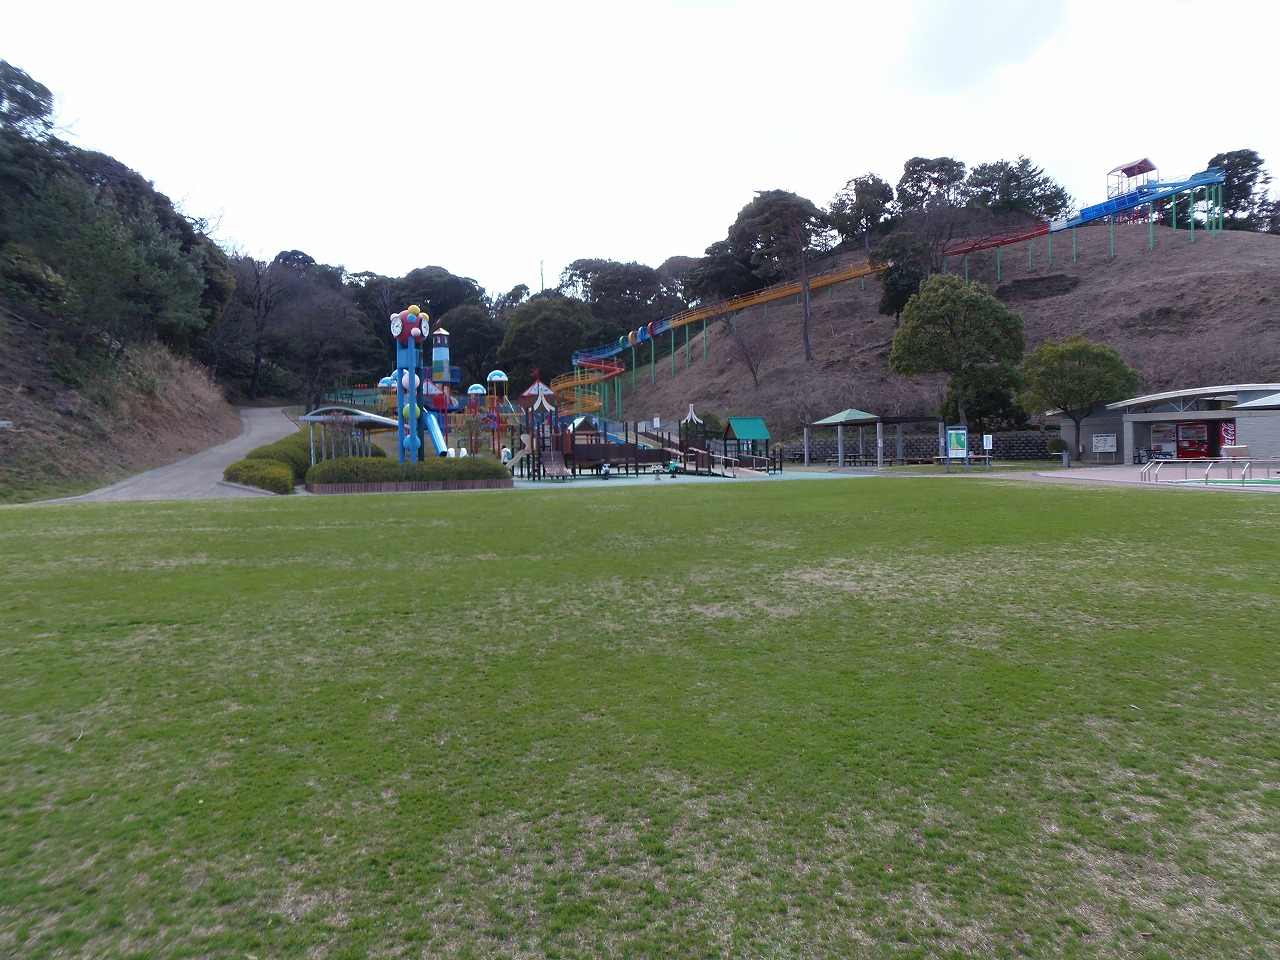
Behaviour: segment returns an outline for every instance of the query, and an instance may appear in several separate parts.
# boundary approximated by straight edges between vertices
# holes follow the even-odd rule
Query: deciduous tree
[[[1019,367],[1023,387],[1019,400],[1026,409],[1036,411],[1057,409],[1073,421],[1078,455],[1081,451],[1080,423],[1098,406],[1133,395],[1140,387],[1140,376],[1109,346],[1088,341],[1076,335],[1064,343],[1049,341],[1027,356]]]

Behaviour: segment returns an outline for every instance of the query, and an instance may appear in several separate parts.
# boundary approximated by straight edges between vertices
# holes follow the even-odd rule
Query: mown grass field
[[[1226,493],[1081,488],[1001,480],[879,478],[462,494],[0,508],[0,957],[545,957],[756,958],[897,957],[1262,958],[1280,954],[1280,677],[1278,673],[1280,497]]]

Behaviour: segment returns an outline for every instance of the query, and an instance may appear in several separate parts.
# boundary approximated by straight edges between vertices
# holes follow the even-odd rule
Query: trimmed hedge
[[[246,460],[266,460],[279,462],[289,469],[295,483],[300,483],[304,480],[311,465],[310,431],[299,430],[294,433],[278,441],[254,449],[246,455]]]
[[[278,494],[291,494],[294,490],[294,476],[289,466],[272,459],[258,458],[238,461],[228,465],[224,471],[223,477],[226,481],[254,487]]]
[[[1068,444],[1062,437],[1051,437],[1046,443],[1046,449],[1051,454],[1059,454],[1068,449]]]
[[[305,477],[306,481],[313,484],[351,484],[408,481],[445,481],[511,479],[511,472],[497,460],[478,457],[459,458],[436,458],[404,464],[389,458],[363,458],[340,458],[321,462],[310,468]]]

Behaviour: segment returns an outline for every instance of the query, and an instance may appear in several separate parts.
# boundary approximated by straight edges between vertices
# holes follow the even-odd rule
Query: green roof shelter
[[[755,417],[730,417],[724,432],[725,456],[740,459],[746,457],[764,458],[766,471],[771,460],[770,453],[771,436],[763,418]]]
[[[943,437],[942,422],[935,417],[909,416],[882,417],[852,407],[804,426],[804,462],[806,466],[810,464],[810,449],[811,427],[837,427],[837,467],[844,467],[849,460],[849,465],[884,466],[885,458],[883,429],[886,424],[896,426],[896,457],[891,453],[889,458],[891,462],[905,463],[903,429],[903,424],[929,423],[934,422],[938,423],[940,451]],[[844,435],[845,426],[857,426],[859,430],[857,456],[847,456]],[[867,454],[864,429],[872,425],[876,427],[876,445],[874,455]]]
[[[879,454],[883,447],[882,440],[882,421],[879,416],[854,408],[849,408],[804,427],[804,463],[807,467],[810,463],[810,448],[811,428],[835,426],[837,430],[837,467],[845,467],[846,456],[844,430],[845,426],[857,426],[859,430],[858,455],[855,459],[859,464],[866,464],[868,460],[865,453],[864,430],[866,426],[874,424],[877,429],[877,465],[881,465]]]

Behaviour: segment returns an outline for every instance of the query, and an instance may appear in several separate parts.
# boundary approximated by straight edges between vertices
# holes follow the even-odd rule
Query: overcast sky
[[[45,0],[6,7],[0,55],[52,90],[64,139],[114,156],[149,179],[189,215],[212,219],[223,246],[268,259],[281,250],[300,249],[322,262],[394,276],[436,264],[501,294],[518,284],[554,286],[564,265],[585,256],[658,265],[670,255],[698,255],[720,238],[756,190],[789,189],[824,207],[849,179],[872,171],[895,185],[908,158],[950,155],[970,165],[1028,155],[1084,205],[1104,200],[1109,169],[1146,155],[1171,179],[1197,172],[1218,151],[1255,148],[1280,180],[1279,2],[1275,0],[955,0],[476,0],[344,3],[223,0],[217,3]]]

